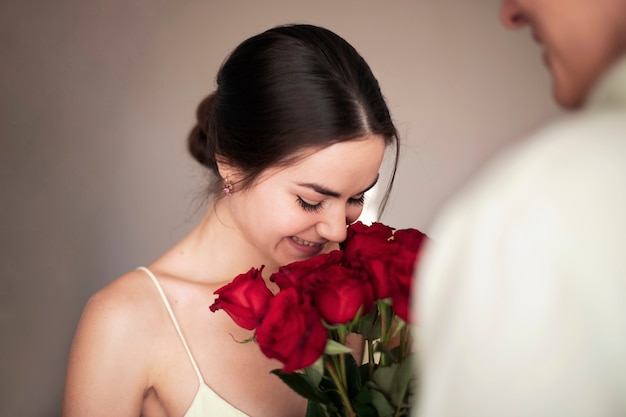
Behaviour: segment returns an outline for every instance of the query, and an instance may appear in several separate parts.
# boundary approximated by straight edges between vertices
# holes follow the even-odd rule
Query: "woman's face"
[[[264,172],[250,189],[239,191],[235,188],[233,193],[223,199],[229,209],[232,220],[251,250],[259,252],[265,263],[270,268],[309,258],[330,249],[331,245],[343,241],[346,236],[346,225],[357,220],[363,209],[364,193],[376,184],[386,145],[383,136],[374,135],[334,144],[321,149],[304,151],[296,162],[285,167],[272,168]],[[237,178],[235,173],[229,178]]]

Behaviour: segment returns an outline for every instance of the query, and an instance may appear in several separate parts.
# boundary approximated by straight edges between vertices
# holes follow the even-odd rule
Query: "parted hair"
[[[265,169],[289,162],[298,151],[307,148],[318,148],[372,134],[383,135],[387,144],[396,146],[396,159],[386,196],[391,186],[397,165],[399,143],[396,130],[378,83],[369,66],[357,51],[341,37],[327,29],[313,25],[295,24],[275,27],[247,39],[234,49],[221,66],[216,78],[216,90],[201,102],[196,111],[197,123],[188,137],[188,148],[193,157],[219,177],[217,161],[224,161],[238,168],[242,175],[237,184],[237,190],[248,188]]]

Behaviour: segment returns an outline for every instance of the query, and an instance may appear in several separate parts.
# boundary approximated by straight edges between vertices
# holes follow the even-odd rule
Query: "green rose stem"
[[[339,361],[339,368],[341,373],[340,375],[344,383],[347,383],[346,366],[345,354],[340,354],[342,355],[338,355]],[[342,345],[346,345],[346,341],[348,330],[347,326],[342,325],[337,328],[337,339]]]
[[[400,332],[399,356],[399,362],[402,362],[405,358],[406,352],[407,336],[407,331],[406,331],[408,326],[404,326]]]
[[[376,365],[374,361],[374,351],[373,349],[374,345],[373,338],[370,336],[367,340],[368,360],[369,380],[373,379],[372,378],[373,373],[376,367]]]
[[[343,403],[345,408],[346,417],[356,417],[356,414],[352,407],[345,385],[338,373],[333,360],[326,355],[325,355],[324,359],[325,365],[338,390]]]
[[[382,345],[386,347],[388,345],[390,336],[390,330],[388,327],[390,308],[391,306],[383,302],[378,302],[379,309],[380,313],[381,323],[381,337],[380,341]],[[382,354],[380,358],[380,365],[384,367],[389,365],[387,355]]]
[[[403,362],[407,358],[411,352],[412,348],[412,339],[410,334],[410,330],[409,326],[405,323],[398,324],[403,326],[400,332],[400,341],[399,350],[400,348],[399,357],[399,362]]]

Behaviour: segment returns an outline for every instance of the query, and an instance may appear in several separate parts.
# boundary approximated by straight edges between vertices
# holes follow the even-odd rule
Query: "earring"
[[[226,195],[230,194],[232,191],[232,183],[227,179],[224,180],[223,187],[223,193]]]

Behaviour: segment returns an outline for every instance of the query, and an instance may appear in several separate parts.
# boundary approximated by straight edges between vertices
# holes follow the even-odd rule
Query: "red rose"
[[[397,249],[394,259],[390,266],[389,273],[393,281],[391,297],[395,313],[407,322],[410,316],[409,307],[409,299],[414,278],[414,272],[417,260],[420,253],[421,246],[426,239],[426,235],[419,231],[414,229],[403,229],[395,232],[393,242]]]
[[[269,358],[276,359],[284,364],[282,372],[291,372],[311,366],[324,352],[328,336],[327,331],[314,307],[293,288],[288,288],[279,292],[270,302],[269,310],[256,330],[256,340],[262,352]]]
[[[373,309],[374,303],[374,293],[364,271],[351,269],[338,265],[330,265],[314,271],[307,278],[307,286],[312,295],[314,304],[323,319],[330,324],[344,324],[352,321],[360,309],[364,315]]]
[[[240,327],[250,330],[256,328],[268,309],[270,300],[274,297],[270,290],[266,286],[261,274],[263,267],[259,269],[255,268],[250,269],[247,273],[238,275],[232,282],[222,287],[214,292],[219,296],[210,307],[210,310],[214,312],[221,309],[225,311]]]
[[[374,223],[369,227],[360,222],[352,223],[348,228],[346,241],[341,245],[346,259],[350,264],[363,258],[367,258],[376,257],[379,253],[380,247],[385,247],[392,236],[394,229],[381,223]]]
[[[360,222],[351,225],[348,229],[348,236],[343,245],[344,255],[347,265],[353,268],[360,268],[366,271],[374,289],[376,299],[382,299],[390,297],[392,293],[392,281],[389,276],[389,266],[393,259],[396,248],[390,239],[393,235],[394,229],[381,223],[373,223],[370,227],[366,226]]]
[[[423,233],[418,230],[414,229],[402,229],[395,231],[393,241],[399,244],[413,252],[418,253],[427,236]]]
[[[300,288],[307,275],[326,265],[336,265],[340,263],[342,259],[342,253],[338,249],[325,254],[321,254],[306,260],[294,262],[288,265],[280,267],[278,271],[273,274],[270,278],[270,280],[276,283],[281,290],[292,287]]]
[[[382,249],[378,258],[362,259],[362,268],[366,271],[374,289],[375,293],[377,299],[384,299],[392,296],[394,283],[393,279],[390,275],[390,271],[391,265],[394,261],[396,255],[394,246],[390,245],[383,250]]]
[[[410,289],[406,287],[398,286],[392,295],[392,301],[393,309],[396,315],[409,324],[410,316],[409,308],[410,300]]]

